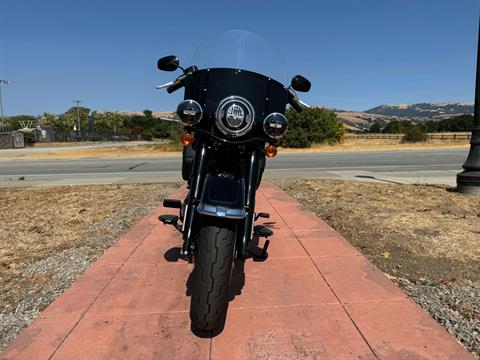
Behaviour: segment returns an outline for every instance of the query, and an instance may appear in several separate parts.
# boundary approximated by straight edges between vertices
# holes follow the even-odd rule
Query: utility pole
[[[2,96],[1,89],[1,85],[8,85],[10,82],[7,80],[1,80],[0,78],[0,121],[1,119],[0,127],[0,131],[4,131],[5,127],[5,122],[3,109]]]
[[[480,20],[479,25],[477,56],[476,81],[474,113],[474,125],[470,142],[471,146],[467,159],[463,165],[464,171],[458,174],[457,175],[457,190],[462,193],[476,195],[480,195]]]
[[[80,124],[79,104],[82,101],[78,100],[73,100],[74,103],[76,103],[77,117],[77,140],[80,140],[81,135]]]

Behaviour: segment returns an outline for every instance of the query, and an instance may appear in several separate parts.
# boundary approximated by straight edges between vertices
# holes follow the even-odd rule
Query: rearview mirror
[[[179,59],[174,55],[169,55],[171,56],[166,56],[159,59],[157,63],[158,70],[159,69],[163,71],[173,71],[177,70],[178,67],[179,69]]]
[[[304,77],[300,75],[297,75],[292,78],[291,83],[291,87],[296,91],[303,92],[307,92],[311,89],[311,84],[309,80]]]

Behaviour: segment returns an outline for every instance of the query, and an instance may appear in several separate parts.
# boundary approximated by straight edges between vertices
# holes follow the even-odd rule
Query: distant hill
[[[379,122],[383,127],[388,121],[399,119],[396,117],[391,117],[382,115],[366,113],[367,112],[357,112],[341,111],[335,110],[336,114],[339,119],[346,126],[347,130],[354,131],[364,131],[369,129],[371,125],[375,122]]]
[[[338,117],[344,124],[346,128],[352,131],[367,131],[374,122],[380,122],[382,126],[392,120],[409,120],[415,123],[421,123],[428,120],[438,120],[464,114],[473,114],[474,110],[474,105],[470,103],[450,102],[448,103],[424,103],[412,104],[384,105],[378,106],[363,112],[355,112],[339,110],[335,110]]]
[[[472,114],[474,110],[474,105],[469,103],[451,102],[447,102],[443,103],[426,103],[410,104],[388,105],[381,105],[365,111],[367,113],[380,115],[401,117],[418,118],[427,118],[445,117],[445,115],[452,116],[462,114]]]

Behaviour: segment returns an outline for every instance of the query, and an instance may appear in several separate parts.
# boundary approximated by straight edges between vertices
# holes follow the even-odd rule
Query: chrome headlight
[[[288,120],[283,114],[274,112],[270,114],[264,119],[263,124],[263,129],[266,135],[274,139],[278,139],[287,131],[288,127]]]
[[[187,126],[191,126],[196,124],[200,122],[203,116],[203,110],[200,104],[193,100],[184,100],[177,106],[177,114],[182,122]]]
[[[239,137],[244,135],[250,131],[253,125],[255,114],[254,109],[250,102],[243,97],[235,96],[231,96],[223,99],[219,104],[216,111],[215,121],[218,129],[224,134],[231,137]]]

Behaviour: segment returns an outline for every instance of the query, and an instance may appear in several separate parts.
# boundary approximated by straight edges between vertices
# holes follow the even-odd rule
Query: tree
[[[151,110],[147,109],[143,111],[143,115],[135,115],[125,120],[124,125],[126,127],[133,130],[136,127],[140,127],[144,129],[142,134],[158,138],[168,138],[172,136],[172,131],[174,130],[175,124],[168,123],[164,122],[157,118],[154,118]]]
[[[35,116],[29,115],[18,115],[16,116],[12,116],[7,118],[5,124],[6,129],[10,131],[13,131],[18,130],[24,128],[28,128],[35,127],[37,124],[37,119]]]
[[[55,122],[55,118],[56,118],[53,114],[46,112],[44,112],[40,119],[41,126],[42,125],[49,125],[53,126]]]
[[[338,119],[336,115],[333,111],[322,108],[308,108],[299,113],[291,108],[287,110],[286,115],[289,121],[289,129],[285,135],[280,139],[280,145],[286,147],[309,147],[314,143],[337,143],[342,141],[345,131],[343,124]]]
[[[451,118],[443,119],[438,122],[438,132],[464,132],[473,130],[474,122],[474,117],[471,115],[458,115],[460,116],[449,117]]]
[[[421,125],[417,125],[407,130],[403,138],[402,139],[403,142],[423,142],[427,141],[427,132],[425,127]]]
[[[405,134],[407,130],[408,130],[415,126],[409,121],[407,120],[392,120],[386,124],[382,132],[384,133],[397,134]]]
[[[370,126],[369,131],[371,133],[380,133],[382,129],[381,123],[378,121],[376,121]]]
[[[78,127],[77,120],[77,107],[72,107],[57,119],[55,121],[55,126],[60,129],[71,130],[75,129],[73,127]],[[79,106],[80,128],[83,129],[88,129],[88,117],[90,112],[90,108],[80,107]]]
[[[118,113],[114,112],[93,112],[92,114],[95,132],[100,133],[109,133],[113,132],[115,134],[117,133],[119,128],[123,127],[127,117]]]
[[[473,115],[465,114],[439,120],[428,120],[421,125],[424,126],[429,133],[436,132],[469,132],[473,130],[474,123],[474,119]]]
[[[434,132],[438,132],[438,128],[439,122],[437,121],[431,120],[425,121],[422,125],[426,128],[427,132],[431,133]]]

